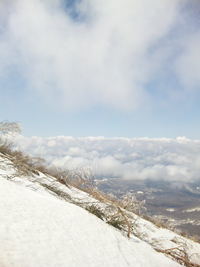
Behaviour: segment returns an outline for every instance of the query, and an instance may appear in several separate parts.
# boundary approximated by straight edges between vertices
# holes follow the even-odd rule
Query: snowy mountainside
[[[134,221],[134,229],[129,240],[120,232],[76,205],[87,203],[94,203],[102,209],[106,209],[107,203],[98,201],[88,194],[73,187],[68,187],[60,183],[53,177],[40,173],[27,176],[19,176],[15,167],[9,158],[2,155],[0,157],[0,197],[0,217],[1,221],[0,232],[1,247],[0,248],[0,266],[9,267],[50,266],[70,266],[74,267],[83,266],[96,267],[101,266],[132,266],[136,267],[143,266],[180,266],[177,262],[173,261],[164,254],[156,252],[159,250],[173,250],[175,248],[179,248],[184,245],[184,249],[194,266],[200,263],[200,244],[194,242],[178,235],[171,231],[158,227],[134,214],[129,211],[129,217]]]

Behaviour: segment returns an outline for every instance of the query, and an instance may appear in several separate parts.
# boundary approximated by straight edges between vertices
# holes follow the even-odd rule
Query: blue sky
[[[170,137],[183,136],[200,139],[200,126],[199,122],[200,108],[199,104],[200,64],[200,36],[198,15],[199,7],[198,1],[182,1],[156,0],[150,5],[148,0],[109,0],[105,2],[97,0],[85,0],[77,1],[73,6],[73,12],[69,11],[73,4],[65,5],[59,0],[46,1],[30,0],[28,4],[25,0],[9,1],[3,0],[0,5],[0,95],[2,103],[0,107],[0,120],[19,121],[22,125],[24,135],[51,136],[61,135],[80,136]]]

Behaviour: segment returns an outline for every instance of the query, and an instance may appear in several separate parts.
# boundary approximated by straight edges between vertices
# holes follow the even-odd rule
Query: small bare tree
[[[0,122],[0,152],[4,154],[10,154],[12,152],[13,148],[13,144],[9,139],[8,141],[7,135],[18,133],[22,132],[21,131],[21,128],[19,124],[20,123],[14,122],[13,122],[4,121]]]
[[[2,121],[1,123],[0,121],[0,133],[1,135],[13,133],[21,133],[21,128],[19,123],[15,122]]]
[[[139,215],[142,213],[140,212],[146,208],[144,207],[145,201],[138,201],[135,195],[131,193],[126,193],[128,194],[124,195],[121,201],[121,203],[120,203],[123,208],[127,210],[135,213]]]

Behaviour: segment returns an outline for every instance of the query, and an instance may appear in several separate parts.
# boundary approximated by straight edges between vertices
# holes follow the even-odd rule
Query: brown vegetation
[[[182,265],[186,266],[187,267],[200,267],[200,265],[195,263],[191,262],[185,248],[178,246],[180,247],[176,247],[168,249],[156,249],[156,251],[160,252],[168,256]]]

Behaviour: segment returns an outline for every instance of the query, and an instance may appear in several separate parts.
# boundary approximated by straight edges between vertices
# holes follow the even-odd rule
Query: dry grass
[[[200,265],[192,262],[191,261],[187,253],[185,248],[180,246],[178,247],[167,249],[156,249],[156,251],[157,251],[164,254],[168,256],[182,265],[188,267],[200,267]]]
[[[107,220],[107,222],[110,226],[111,225],[116,228],[120,230],[123,230],[125,225],[124,221],[117,217],[112,217],[111,219]]]
[[[47,189],[52,192],[60,198],[61,198],[69,202],[73,202],[74,203],[70,195],[65,192],[62,192],[64,191],[60,189],[56,186],[52,184],[49,185],[45,183],[40,183],[40,185],[41,185]]]
[[[34,174],[39,175],[39,172],[55,177],[59,182],[67,186],[69,186],[68,185],[70,181],[69,176],[70,176],[69,171],[66,171],[60,170],[56,168],[48,168],[46,164],[45,160],[39,157],[32,157],[21,151],[17,150],[15,150],[13,144],[7,141],[4,141],[0,139],[0,153],[1,153],[12,162],[13,166],[16,168],[17,172],[16,171],[16,176],[23,176],[32,175]]]
[[[93,205],[88,205],[85,209],[102,220],[104,220],[106,217],[106,215],[101,208],[97,205],[91,204]]]
[[[109,213],[105,216],[106,218],[106,222],[114,227],[127,232],[127,236],[129,239],[132,232],[133,225],[132,220],[131,218],[130,220],[128,213],[126,212],[126,208],[129,207],[128,211],[130,211],[130,207],[132,206],[132,207],[136,205],[133,201],[133,199],[127,197],[126,202],[123,201],[125,200],[119,200],[114,197],[115,196],[104,194],[106,193],[101,192],[95,188],[93,187],[88,187],[84,190],[88,193],[93,197],[102,203],[103,203],[107,204],[109,209],[113,211]],[[107,212],[104,213],[107,214]]]

